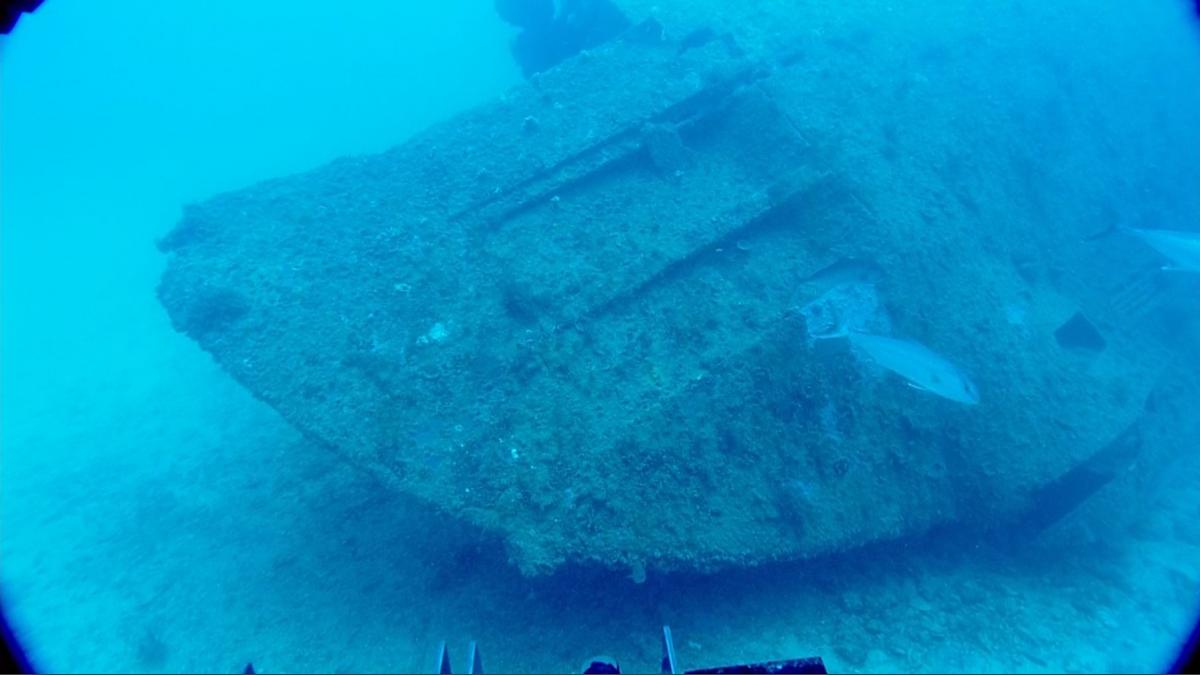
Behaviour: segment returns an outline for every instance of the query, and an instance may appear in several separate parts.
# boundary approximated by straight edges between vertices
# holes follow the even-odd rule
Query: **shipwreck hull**
[[[618,3],[630,26],[610,41],[563,61],[497,100],[450,120],[381,155],[340,160],[309,173],[267,182],[192,206],[160,246],[171,256],[158,293],[176,326],[208,350],[229,373],[296,427],[397,490],[411,493],[503,537],[516,564],[535,574],[574,560],[669,569],[706,569],[820,555],[954,523],[986,527],[1030,508],[1031,496],[1098,453],[1134,421],[1171,354],[1155,312],[1166,289],[1140,282],[1155,267],[1154,255],[1107,241],[1083,241],[1129,176],[1093,167],[1141,150],[1093,143],[1030,146],[1031,128],[1053,122],[1080,139],[1115,123],[1046,82],[1042,52],[1022,52],[1005,81],[979,82],[988,54],[929,53],[920,36],[857,38],[861,25],[828,24],[829,36],[813,37],[815,16],[795,8],[729,25],[707,19],[694,2],[655,11]],[[983,400],[969,407],[916,391],[868,366],[837,341],[813,341],[820,309],[844,310],[828,285],[804,283],[815,272],[844,259],[872,260],[884,273],[869,289],[872,320],[947,355],[973,376]],[[1089,86],[1107,75],[1099,63],[1071,66]],[[809,25],[788,38],[754,33],[768,25]],[[1009,99],[991,102],[995,87],[1009,87]],[[919,77],[895,68],[916,59]]]

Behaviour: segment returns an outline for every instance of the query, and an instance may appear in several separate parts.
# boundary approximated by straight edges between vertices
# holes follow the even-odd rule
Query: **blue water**
[[[482,0],[384,3],[127,3],[119,10],[81,0],[49,0],[0,45],[0,562],[0,598],[37,666],[53,671],[238,671],[251,660],[261,672],[418,670],[430,668],[437,641],[449,640],[461,669],[467,639],[479,640],[488,670],[568,671],[593,654],[612,653],[634,671],[657,666],[659,626],[671,623],[686,667],[820,654],[832,671],[1112,671],[1158,669],[1168,664],[1195,618],[1200,580],[1200,480],[1200,454],[1164,450],[1123,473],[1055,530],[1026,547],[1012,548],[936,534],[817,560],[701,574],[654,574],[635,584],[628,571],[567,567],[548,577],[524,578],[495,543],[447,515],[389,489],[313,443],[234,381],[188,337],[174,331],[154,292],[166,260],[153,244],[179,219],[182,206],[272,177],[307,171],[340,156],[384,152],[434,123],[493,100],[524,80],[508,48],[516,33]],[[1185,21],[1184,3],[1161,2],[1131,19],[1130,41],[1153,55],[1161,81],[1141,80],[1131,110],[1147,92],[1161,92],[1170,120],[1200,116],[1200,41],[1186,26],[1153,41],[1140,32]],[[1170,228],[1200,229],[1196,199],[1180,198],[1198,173],[1171,166],[1197,137],[1155,138],[1153,128],[1132,123],[1113,135],[1144,147],[1146,165],[1130,177]],[[1155,437],[1171,448],[1200,446],[1192,425]]]

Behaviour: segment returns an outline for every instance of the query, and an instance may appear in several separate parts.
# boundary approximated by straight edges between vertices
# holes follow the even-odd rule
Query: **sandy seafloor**
[[[238,671],[249,660],[262,672],[418,670],[430,668],[436,642],[449,639],[461,667],[467,639],[480,640],[488,671],[573,670],[588,656],[609,652],[634,671],[657,666],[659,625],[671,623],[685,667],[820,653],[833,671],[1123,671],[1162,668],[1191,624],[1200,582],[1200,492],[1194,482],[1165,480],[1155,500],[1134,504],[1136,528],[1113,529],[1101,510],[1080,513],[1059,532],[1014,551],[977,541],[930,537],[827,560],[701,577],[655,575],[638,585],[621,572],[567,569],[550,578],[526,580],[507,564],[503,548],[417,504],[381,490],[374,481],[309,443],[222,373],[194,343],[173,332],[152,291],[163,262],[152,243],[173,224],[183,203],[348,154],[383,150],[434,121],[496,95],[520,79],[505,50],[510,33],[483,2],[401,3],[385,12],[276,5],[236,9],[232,2],[198,14],[137,1],[104,22],[100,8],[80,0],[51,0],[2,47],[3,277],[0,578],[4,600],[39,665],[57,671]],[[1173,474],[1195,476],[1199,454],[1178,459]]]

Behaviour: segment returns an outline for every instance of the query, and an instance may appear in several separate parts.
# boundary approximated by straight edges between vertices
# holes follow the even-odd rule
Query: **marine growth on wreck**
[[[819,556],[950,527],[984,530],[1055,520],[1137,457],[1129,441],[1157,387],[1177,376],[1195,325],[1173,319],[1195,296],[1186,275],[1161,279],[1161,267],[1195,265],[1141,230],[1114,228],[1152,213],[1115,214],[1111,204],[1134,203],[1148,171],[1138,142],[1109,133],[1137,113],[1096,103],[1143,94],[1136,68],[1114,78],[1112,65],[1141,47],[1114,39],[1112,52],[1082,56],[1021,27],[1026,20],[1120,35],[1120,18],[1095,6],[1026,5],[1020,21],[1000,6],[952,3],[897,31],[884,7],[871,2],[829,17],[817,3],[745,3],[716,14],[693,2],[615,0],[593,4],[596,21],[576,23],[499,6],[523,31],[513,50],[529,78],[500,98],[437,125],[383,154],[341,159],[308,173],[274,179],[193,205],[159,245],[169,261],[158,294],[172,321],[243,385],[303,433],[398,491],[412,494],[502,539],[513,563],[532,576],[578,561],[637,571],[708,570]],[[1140,112],[1169,136],[1194,139],[1190,121],[1163,101]],[[1178,214],[1200,212],[1194,171],[1160,187]],[[1035,133],[1049,140],[1035,152],[1018,140]]]

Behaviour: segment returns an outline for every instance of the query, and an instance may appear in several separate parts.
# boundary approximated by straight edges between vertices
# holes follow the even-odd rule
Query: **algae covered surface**
[[[987,529],[1030,510],[1032,495],[1094,457],[1133,423],[1176,346],[1152,311],[1187,289],[1157,288],[1130,309],[1112,302],[1123,281],[1100,262],[1114,242],[1086,239],[1138,197],[1145,147],[1112,132],[1136,113],[1177,142],[1177,153],[1196,147],[1195,131],[1169,97],[1135,111],[1096,103],[1127,94],[1156,66],[1150,46],[1127,40],[1116,50],[1072,55],[1056,29],[1084,24],[1116,40],[1124,26],[1101,8],[942,8],[915,32],[882,5],[831,18],[807,6],[767,5],[748,16],[716,7],[629,4],[627,30],[385,153],[342,161],[195,204],[160,245],[170,256],[159,294],[175,325],[209,350],[234,377],[306,434],[398,488],[503,536],[515,563],[528,573],[547,572],[568,561],[706,570],[837,552],[950,524]],[[950,357],[979,384],[981,403],[969,407],[911,390],[851,353],[813,343],[814,322],[856,311],[868,322]],[[846,284],[804,284],[816,272],[847,259],[870,261],[880,275],[861,287],[871,301],[838,300]],[[1158,187],[1178,213],[1196,212],[1195,166]],[[1058,329],[1078,315],[1084,328],[1103,336],[1099,349],[1065,344]]]
[[[1200,402],[1197,282],[1123,227],[1196,230],[1200,33],[1184,3],[1115,8],[1086,3],[602,2],[604,22],[535,54],[540,29],[505,25],[489,2],[361,4],[341,9],[256,2],[219,12],[149,1],[106,24],[97,5],[53,0],[21,23],[2,60],[0,385],[0,601],[37,664],[46,670],[144,672],[427,671],[442,639],[459,671],[468,639],[479,643],[488,672],[570,672],[595,653],[616,655],[627,672],[658,668],[661,625],[670,624],[683,668],[820,655],[832,672],[1141,671],[1166,665],[1195,619]],[[979,398],[938,396],[935,376],[971,382]],[[894,359],[934,354],[928,373]]]

